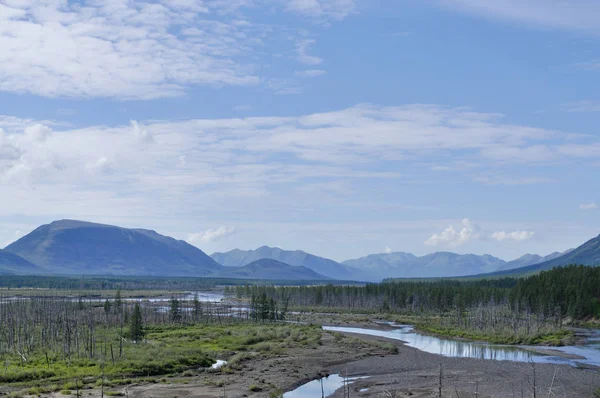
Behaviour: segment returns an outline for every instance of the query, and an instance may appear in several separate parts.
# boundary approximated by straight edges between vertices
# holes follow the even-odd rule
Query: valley
[[[418,257],[403,253],[392,253],[339,263],[303,252],[261,247],[256,251],[206,254],[196,247],[152,231],[65,220],[42,226],[4,249],[4,274],[0,278],[0,360],[4,365],[0,393],[16,397],[124,396],[139,397],[308,397],[319,386],[332,397],[420,396],[492,396],[498,392],[523,397],[535,394],[576,392],[584,396],[597,392],[600,367],[600,267],[566,264],[546,271],[544,264],[564,258],[570,261],[596,262],[598,237],[563,255],[526,256],[518,263],[543,262],[496,273],[469,276],[471,272],[509,267],[506,262],[489,256],[461,255],[444,252]],[[454,277],[425,277],[427,270],[442,266]],[[385,270],[383,282],[372,269]],[[401,278],[392,278],[400,268],[406,271]],[[411,269],[425,270],[412,279]]]

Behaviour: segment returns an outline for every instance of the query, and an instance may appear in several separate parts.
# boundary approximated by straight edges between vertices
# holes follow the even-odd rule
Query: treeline
[[[239,286],[226,288],[226,294],[240,298],[264,295],[277,301],[288,302],[290,306],[309,308],[340,308],[344,310],[423,313],[437,312],[442,313],[453,311],[460,312],[485,307],[503,307],[513,314],[524,314],[528,316],[533,313],[545,317],[552,317],[562,325],[563,318],[569,317],[575,320],[582,320],[592,318],[600,318],[600,267],[569,266],[551,270],[522,279],[512,278],[485,280],[457,281],[457,280],[387,282],[362,286],[336,286],[332,285],[314,286]]]
[[[118,277],[106,276],[63,276],[1,275],[0,280],[0,288],[19,289],[24,288],[70,290],[167,290],[189,291],[210,289],[218,286],[255,285],[311,285],[315,281],[298,281],[284,280],[272,281],[248,279],[214,278],[170,277],[160,277],[122,276]],[[344,284],[348,282],[336,281],[331,283]]]

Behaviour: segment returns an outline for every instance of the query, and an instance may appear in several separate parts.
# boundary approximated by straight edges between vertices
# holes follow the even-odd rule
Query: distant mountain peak
[[[363,280],[365,275],[358,270],[326,258],[321,257],[299,250],[290,251],[275,247],[262,246],[254,250],[240,250],[236,249],[223,253],[213,253],[211,256],[214,260],[223,265],[229,267],[242,267],[258,260],[266,258],[279,261],[294,266],[303,266],[308,268],[317,273],[332,279],[343,279],[348,280],[352,279]]]
[[[305,280],[324,281],[330,279],[304,266],[293,266],[273,259],[263,258],[246,265],[239,267],[228,267],[222,270],[220,274],[223,277],[249,279],[254,278],[276,280]]]

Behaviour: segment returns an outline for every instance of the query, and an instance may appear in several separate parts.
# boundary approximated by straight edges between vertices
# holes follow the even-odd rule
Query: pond
[[[331,375],[327,377],[309,382],[292,391],[288,392],[283,395],[283,398],[310,398],[327,397],[333,394],[337,390],[343,387],[345,382],[350,385],[355,381],[364,377],[350,377],[345,379],[341,376],[336,374],[337,375]]]

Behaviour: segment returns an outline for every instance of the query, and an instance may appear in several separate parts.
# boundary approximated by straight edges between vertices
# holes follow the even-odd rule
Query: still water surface
[[[324,327],[325,330],[341,332],[349,332],[382,337],[404,341],[407,345],[429,353],[450,357],[469,358],[492,360],[504,360],[522,362],[550,363],[567,364],[574,366],[581,364],[600,366],[600,331],[595,331],[594,337],[588,339],[585,345],[579,346],[553,347],[551,348],[568,354],[579,355],[585,359],[568,359],[557,356],[545,355],[530,351],[524,346],[495,345],[478,342],[461,341],[425,335],[416,332],[412,326],[406,325],[393,325],[399,328],[385,331],[361,328],[331,327]]]

